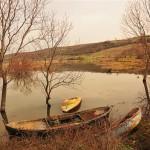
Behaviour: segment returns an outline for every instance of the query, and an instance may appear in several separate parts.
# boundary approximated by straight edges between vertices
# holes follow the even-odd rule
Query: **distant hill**
[[[139,42],[139,39],[135,38],[132,38],[128,39],[120,40],[106,41],[97,43],[93,43],[83,44],[71,46],[59,47],[58,50],[59,51],[58,55],[73,56],[78,56],[82,55],[91,54],[99,52],[110,49],[112,49],[116,48],[121,50],[125,49],[122,47],[126,46],[125,51],[121,51],[122,56],[123,55],[126,55],[130,53],[136,53],[136,52],[135,48],[134,51],[131,51],[131,45],[133,45],[134,45]],[[36,60],[41,60],[45,58],[47,58],[48,54],[49,53],[47,49],[42,49],[44,50],[40,50],[33,52],[25,52],[18,55],[21,56],[26,56],[28,58]],[[138,55],[143,55],[140,53],[138,51]],[[10,55],[8,55],[7,59],[8,59]],[[127,45],[130,45],[130,46],[127,47]],[[150,42],[150,38],[149,41],[147,42]],[[113,51],[112,52],[113,54]]]

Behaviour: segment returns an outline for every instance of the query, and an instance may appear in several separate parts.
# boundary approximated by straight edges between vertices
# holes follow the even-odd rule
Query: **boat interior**
[[[120,122],[121,123],[130,118],[135,116],[137,112],[139,109],[140,108],[135,108],[131,110]]]
[[[11,127],[20,129],[37,130],[35,129],[42,130],[47,129],[49,127],[55,127],[63,125],[67,125],[71,124],[84,122],[92,120],[101,115],[105,112],[107,111],[104,109],[95,109],[90,111],[85,111],[78,113],[66,115],[56,116],[54,117],[41,119],[29,121],[13,122],[9,124]]]
[[[47,124],[47,125],[52,127],[53,126],[68,124],[77,123],[83,122],[94,119],[94,118],[99,116],[103,114],[105,111],[106,110],[95,110],[91,111],[83,113],[79,113],[72,115],[68,115],[55,119],[45,119],[45,120]]]
[[[72,115],[74,116],[69,117],[71,116],[61,118],[59,119],[46,119],[42,120],[45,121],[47,125],[51,127],[61,125],[66,124],[70,123],[68,124],[82,122],[83,121],[80,115]]]

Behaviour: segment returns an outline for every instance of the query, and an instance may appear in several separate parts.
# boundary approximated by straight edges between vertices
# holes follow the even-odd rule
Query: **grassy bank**
[[[59,47],[55,58],[54,63],[61,67],[60,68],[60,69],[69,70],[74,70],[104,72],[114,72],[135,73],[140,73],[143,71],[144,67],[144,52],[143,48],[138,42],[138,40],[133,38],[133,39],[122,40],[118,41],[109,41],[98,43],[84,44],[72,46],[64,47]],[[18,54],[18,59],[24,58],[32,64],[32,69],[37,70],[38,70],[45,64],[44,60],[49,58],[48,57],[48,51],[49,50],[45,49],[44,50],[40,50],[35,52],[29,52]],[[6,59],[6,63],[9,58],[9,54]]]
[[[98,128],[90,128],[74,132],[64,132],[63,134],[59,134],[44,138],[35,137],[27,138],[14,138],[10,140],[6,138],[1,138],[0,141],[0,149],[3,150],[46,150],[44,149],[53,150],[104,150],[149,150],[150,146],[150,120],[148,119],[142,119],[141,123],[138,126],[135,130],[126,137],[120,138],[113,137],[110,130],[106,129],[106,134],[104,135],[101,134],[101,130]]]
[[[143,57],[144,59],[142,48],[140,45],[134,44],[129,44],[131,45],[127,45],[110,48],[106,49],[102,49],[98,51],[92,51],[89,53],[80,53],[76,55],[69,54],[65,55],[58,56],[55,60],[54,63],[60,66],[61,69],[70,70],[92,71],[101,72],[115,72],[134,73],[142,73],[142,72],[144,68],[144,64]],[[43,59],[37,60],[38,59],[33,59],[32,64],[33,68],[37,70],[40,69],[41,65],[42,67],[44,63]]]
[[[50,136],[51,137],[41,138],[34,137],[30,138],[24,138],[18,139],[14,138],[8,141],[6,140],[0,139],[0,149],[3,150],[46,150],[44,149],[53,150],[100,150],[121,150],[121,148],[120,139],[112,137],[109,131],[107,134],[103,136],[98,128],[96,129],[87,129],[74,132],[66,132],[62,134]]]
[[[82,60],[77,59],[79,58],[74,58],[74,60],[65,60],[60,62],[58,61],[57,60],[56,65],[59,65],[60,70],[65,70],[82,71],[92,71],[96,72],[117,73],[142,73],[144,68],[144,64],[142,60],[141,59],[129,58],[124,58],[116,60],[105,58],[99,60],[93,59],[91,61],[87,61],[87,63],[84,59]],[[39,70],[44,64],[44,62],[42,61],[34,61],[33,60],[32,65],[33,70]]]
[[[142,119],[142,120],[136,130],[133,131],[128,137],[125,141],[125,145],[128,147],[130,147],[130,149],[137,150],[149,150],[150,148],[150,119],[148,118],[146,119]]]

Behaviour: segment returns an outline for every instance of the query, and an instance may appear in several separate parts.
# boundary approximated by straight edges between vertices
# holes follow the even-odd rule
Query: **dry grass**
[[[92,51],[92,53],[82,53],[77,55],[66,55],[58,56],[54,62],[55,67],[56,65],[60,67],[58,68],[65,68],[65,66],[72,64],[72,65],[76,65],[80,64],[85,65],[91,64],[99,67],[100,69],[96,70],[99,71],[104,70],[111,69],[112,72],[124,72],[141,73],[144,67],[144,63],[142,59],[143,59],[144,52],[141,46],[142,45],[132,44],[125,44],[127,45],[123,45],[115,47],[103,49],[95,51]],[[35,71],[41,69],[43,66],[45,62],[42,58],[39,60],[35,59],[31,60],[30,69]],[[81,69],[82,71],[82,68],[79,68],[79,70]],[[92,68],[88,68],[89,70]]]
[[[104,58],[98,59],[100,58],[95,59],[89,58],[85,58],[87,59],[79,60],[65,60],[58,64],[60,68],[65,68],[66,65],[72,65],[72,69],[71,67],[72,70],[74,66],[79,65],[85,65],[85,67],[88,70],[92,69],[91,68],[87,68],[88,65],[89,64],[97,66],[97,71],[101,72],[101,70],[106,70],[107,72],[107,69],[111,69],[112,72],[126,72],[137,73],[141,73],[144,68],[144,63],[141,59],[131,58],[121,58],[117,60],[116,60],[113,58]],[[34,61],[32,64],[33,71],[34,70],[38,70],[43,66],[43,62],[41,61]],[[80,70],[81,69],[82,71],[82,68],[79,67],[78,69]],[[90,67],[90,65],[88,66]],[[60,67],[61,66],[63,67]]]
[[[55,59],[55,64],[58,64],[64,66],[68,64],[76,65],[80,64],[85,65],[92,64],[99,67],[100,69],[96,71],[99,71],[104,70],[111,69],[112,72],[124,72],[141,73],[144,67],[144,63],[142,59],[143,57],[143,51],[141,46],[140,45],[132,44],[128,44],[130,45],[119,46],[121,47],[110,48],[96,52],[91,53],[87,53],[76,56],[72,55],[62,56],[56,60]],[[43,61],[41,60],[39,61],[33,61],[32,65],[35,70],[37,70],[43,65]]]
[[[6,140],[1,139],[0,142],[0,149],[3,150],[46,150],[44,149],[53,150],[119,150],[120,148],[120,140],[114,137],[112,137],[111,133],[108,129],[105,135],[102,135],[99,128],[95,127],[97,128],[87,128],[83,130],[71,132],[72,131],[67,131],[62,134],[59,134],[43,138],[36,137],[26,138],[14,138],[8,141]]]

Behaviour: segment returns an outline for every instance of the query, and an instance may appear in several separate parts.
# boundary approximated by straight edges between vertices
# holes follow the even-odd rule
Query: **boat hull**
[[[67,99],[69,100],[64,100],[63,104],[62,102],[61,110],[65,113],[69,113],[77,111],[80,107],[81,105],[82,99],[79,97],[74,97],[76,98]],[[69,104],[70,102],[70,106]]]
[[[135,108],[136,112],[133,114],[134,115],[128,118],[127,117],[129,116],[127,115],[128,116],[124,117],[128,119],[126,119],[118,124],[114,129],[113,127],[113,134],[117,136],[119,136],[127,134],[132,131],[136,126],[137,128],[137,126],[140,122],[142,117],[142,113],[140,108]]]
[[[16,125],[13,125],[13,123],[10,123],[6,125],[6,128],[10,136],[34,136],[32,135],[39,136],[43,136],[57,134],[57,133],[59,134],[68,131],[73,131],[79,129],[83,129],[87,127],[88,126],[94,126],[97,124],[102,126],[105,123],[103,122],[108,123],[108,119],[111,109],[108,107],[99,108],[91,109],[91,112],[93,112],[96,114],[98,111],[102,109],[106,111],[105,112],[99,115],[95,115],[95,117],[91,118],[90,113],[89,114],[88,113],[90,111],[84,111],[67,115],[62,115],[56,116],[50,117],[52,118],[50,119],[43,119],[33,120],[33,125],[34,123],[34,122],[38,121],[41,122],[42,120],[44,124],[45,122],[45,120],[51,122],[51,119],[55,120],[56,122],[56,118],[58,119],[59,117],[59,122],[60,120],[62,124],[55,126],[55,125],[51,127],[45,126],[45,128],[35,129],[37,128],[27,128],[27,126],[23,127],[25,128],[18,127],[16,126],[20,123],[25,124],[23,123],[27,123],[27,121],[21,122],[21,121],[16,123]],[[70,123],[64,122],[68,119],[66,118],[70,118],[73,117],[75,118],[73,124],[72,122]],[[80,121],[78,117],[80,117],[77,115],[82,115],[80,116],[86,120],[84,120]],[[87,113],[88,114],[88,115],[86,116]],[[89,116],[90,119],[89,119],[88,119]],[[31,122],[30,120],[29,122]],[[73,118],[72,119],[73,121]]]

